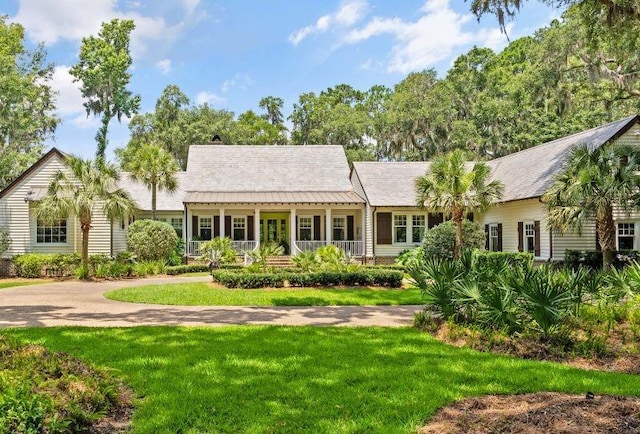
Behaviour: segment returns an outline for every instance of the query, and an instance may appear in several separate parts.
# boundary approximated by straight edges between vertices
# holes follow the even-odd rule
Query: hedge
[[[533,262],[534,258],[533,254],[522,252],[503,252],[481,251],[477,251],[477,262],[479,267],[483,267],[494,268],[499,265],[504,261],[513,266],[526,266]]]
[[[603,267],[602,251],[586,251],[572,250],[566,249],[564,263],[568,267],[574,269],[581,267],[586,267],[597,270]],[[620,268],[634,261],[640,261],[640,252],[636,251],[615,251],[613,255],[613,265],[618,268]]]
[[[47,276],[53,276],[60,277],[72,275],[81,262],[80,256],[76,253],[72,254],[50,254],[28,253],[30,254],[16,255],[12,260],[15,266],[16,276],[26,278],[37,278]]]
[[[284,276],[281,274],[259,273],[242,273],[227,271],[214,271],[212,274],[213,280],[229,288],[241,288],[245,289],[271,287],[284,287]]]
[[[370,270],[340,273],[332,272],[303,273],[299,272],[261,273],[242,273],[226,271],[214,271],[212,275],[214,280],[229,288],[246,288],[279,287],[284,286],[284,281],[288,281],[289,285],[295,287],[314,287],[349,286],[377,286],[397,288],[402,286],[403,273],[395,270]]]

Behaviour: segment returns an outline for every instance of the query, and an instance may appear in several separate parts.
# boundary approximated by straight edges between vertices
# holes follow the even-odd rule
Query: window
[[[535,253],[535,227],[533,222],[524,223],[524,252]]]
[[[498,224],[494,223],[489,225],[489,250],[494,252],[500,250],[499,245],[499,235]]]
[[[635,227],[635,223],[618,223],[618,250],[634,250]]]
[[[333,217],[333,234],[332,239],[336,241],[341,241],[345,240],[346,236],[346,232],[345,228],[346,226],[344,217]]]
[[[233,240],[241,241],[246,239],[246,222],[244,217],[233,217]]]
[[[299,239],[302,241],[308,241],[312,240],[312,221],[313,221],[312,217],[299,217]]]
[[[202,240],[211,240],[212,236],[212,217],[199,217],[199,235]]]
[[[421,243],[424,237],[426,217],[423,215],[412,215],[412,243]]]
[[[67,219],[60,219],[50,223],[46,223],[40,220],[37,221],[36,230],[36,243],[67,243]]]
[[[183,222],[182,218],[171,218],[170,221],[171,226],[173,227],[176,232],[177,236],[182,239],[183,231]]]
[[[407,243],[407,215],[394,215],[394,230],[393,234],[395,243]]]

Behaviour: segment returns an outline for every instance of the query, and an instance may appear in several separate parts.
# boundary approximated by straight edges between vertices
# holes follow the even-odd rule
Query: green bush
[[[396,288],[402,287],[403,273],[399,271],[391,270],[358,270],[360,271],[338,273],[334,272],[298,273],[288,273],[286,276],[290,286],[299,287],[314,287],[349,286],[380,286]]]
[[[565,252],[565,256],[564,263],[566,267],[574,269],[581,267],[585,267],[594,270],[599,270],[603,267],[602,251],[589,251],[571,250],[567,249]],[[613,264],[616,268],[620,268],[630,264],[635,261],[640,261],[640,252],[636,251],[615,251],[613,258]]]
[[[227,271],[214,271],[212,274],[213,280],[229,288],[241,288],[245,289],[271,287],[284,287],[284,277],[282,274],[262,273],[239,273]]]
[[[222,264],[227,264],[234,263],[237,258],[237,252],[233,246],[233,241],[227,237],[217,237],[205,242],[199,246],[200,260],[206,261],[211,268],[217,268]]]
[[[208,272],[210,267],[206,264],[190,264],[188,265],[184,265],[170,266],[166,267],[166,274],[171,275],[177,275],[189,273],[204,272]]]
[[[167,261],[171,256],[176,247],[178,238],[175,231],[172,226],[164,222],[149,220],[138,220],[131,224],[127,231],[126,237],[127,249],[136,255],[137,259],[141,261],[151,261],[160,260]]]
[[[425,235],[423,243],[425,258],[430,259],[454,259],[455,237],[455,224],[451,221],[446,221],[428,230]],[[484,230],[480,224],[464,220],[463,223],[463,249],[481,249],[485,244],[485,237]]]
[[[345,253],[345,251],[333,245],[327,245],[319,248],[314,252],[307,252],[296,255],[291,259],[300,270],[308,272],[318,272],[322,271],[331,272],[349,272],[358,271],[360,264],[351,263],[351,257]]]
[[[73,275],[80,262],[80,256],[77,254],[51,254],[29,253],[31,254],[16,255],[13,259],[17,276],[27,278],[37,278],[47,276],[52,276],[61,277]]]
[[[518,252],[514,253],[504,252],[478,251],[476,254],[477,263],[479,267],[487,267],[491,268],[500,267],[504,264],[508,266],[515,266],[519,267],[533,265],[534,256],[530,253]]]

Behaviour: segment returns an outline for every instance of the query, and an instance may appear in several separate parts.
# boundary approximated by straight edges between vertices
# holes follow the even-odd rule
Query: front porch
[[[364,208],[353,206],[326,208],[284,208],[274,207],[266,209],[258,208],[253,209],[225,207],[214,208],[199,205],[186,208],[188,226],[186,230],[185,252],[188,257],[195,257],[200,254],[199,248],[202,243],[216,237],[230,237],[238,254],[259,248],[261,243],[276,243],[283,246],[285,255],[295,255],[302,252],[314,251],[325,245],[334,245],[354,257],[364,256],[364,224]]]

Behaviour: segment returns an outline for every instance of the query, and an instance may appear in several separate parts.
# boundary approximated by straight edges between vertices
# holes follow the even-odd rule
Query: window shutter
[[[376,222],[377,230],[377,244],[382,245],[388,245],[392,244],[392,213],[376,213],[377,218]]]
[[[351,241],[354,240],[354,216],[347,216],[347,240]]]
[[[518,251],[521,252],[523,251],[523,222],[518,222],[517,229],[518,227]]]
[[[534,256],[539,257],[541,253],[540,246],[540,221],[534,221]]]
[[[192,237],[197,237],[198,235],[198,216],[192,216]]]
[[[443,222],[444,218],[443,213],[429,213],[428,216],[428,229],[430,229],[435,226]]]
[[[470,222],[473,222],[474,220],[474,215],[471,211],[471,213],[468,213],[466,217]]]
[[[498,251],[502,251],[503,249],[502,245],[503,239],[502,223],[498,223],[497,227],[498,233]]]
[[[315,217],[314,215],[313,226],[313,240],[317,240],[315,241],[321,240],[321,217],[317,215]]]
[[[248,216],[247,217],[247,238],[250,242],[255,240],[254,229],[254,216],[250,215]]]
[[[213,219],[213,238],[219,237],[220,235],[220,217],[218,216],[214,216]]]
[[[232,220],[231,216],[225,216],[224,220],[225,230],[225,236],[229,238],[233,238]]]
[[[489,251],[490,247],[490,232],[489,225],[487,224],[484,225],[485,237],[485,250]]]

